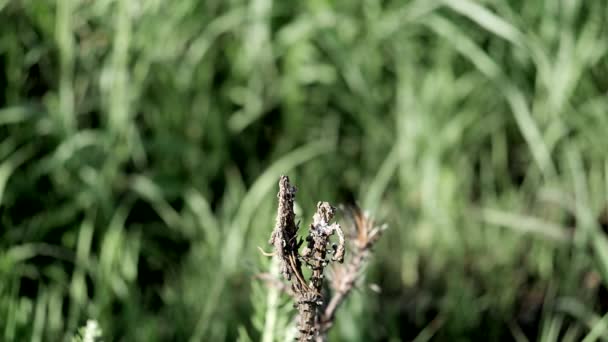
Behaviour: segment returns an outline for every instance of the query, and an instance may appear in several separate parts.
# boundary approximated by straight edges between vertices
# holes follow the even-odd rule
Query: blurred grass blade
[[[47,321],[48,308],[47,291],[44,287],[39,292],[39,293],[36,299],[36,304],[34,318],[32,325],[33,326],[32,331],[31,342],[43,342],[44,331]]]
[[[444,320],[440,317],[435,317],[430,323],[430,324],[423,329],[418,334],[411,342],[427,342],[433,339],[434,336],[437,332],[444,324]]]
[[[555,175],[555,169],[551,157],[550,152],[543,139],[539,128],[533,118],[526,100],[521,91],[513,85],[511,81],[507,79],[500,67],[478,46],[468,37],[464,34],[454,25],[448,21],[437,15],[431,15],[425,22],[426,25],[441,36],[457,50],[470,60],[479,70],[495,83],[496,87],[502,92],[510,106],[520,130],[525,139],[532,154],[538,166],[545,176],[549,178]]]
[[[400,162],[400,148],[399,144],[395,144],[386,157],[369,187],[366,195],[362,203],[364,208],[374,214],[380,206],[382,197],[386,190]]]
[[[34,155],[34,146],[30,144],[22,147],[17,150],[13,153],[6,159],[0,164],[0,208],[2,205],[5,191],[8,181],[11,176],[15,171],[17,169],[31,157]]]
[[[75,156],[80,151],[86,148],[96,146],[103,147],[105,141],[104,137],[100,132],[93,130],[81,130],[63,141],[56,147],[53,153],[43,158],[38,163],[37,168],[38,174],[46,174],[56,169],[65,167],[66,162]]]
[[[75,129],[75,122],[74,101],[75,97],[73,85],[74,61],[75,58],[74,53],[73,23],[74,19],[73,10],[75,0],[62,0],[57,3],[56,26],[55,30],[60,62],[59,94],[59,105],[58,114],[63,131],[63,133],[67,133],[71,134]]]
[[[570,315],[582,323],[591,330],[584,339],[591,341],[597,340],[597,334],[602,331],[604,331],[608,328],[607,325],[608,324],[606,314],[602,317],[601,317],[594,313],[584,304],[574,298],[563,298],[558,301],[556,307],[557,309]],[[598,337],[604,341],[608,341],[608,339],[605,334]]]
[[[212,211],[206,198],[197,190],[193,188],[189,188],[184,195],[184,199],[187,205],[198,219],[199,225],[205,232],[205,241],[211,244],[211,246],[216,247],[220,239],[220,224]]]
[[[531,114],[529,106],[522,92],[511,84],[504,82],[502,89],[506,98],[509,103],[519,128],[523,135],[538,166],[545,176],[550,179],[554,176],[556,172],[549,149],[544,141],[541,133]]]
[[[599,232],[591,239],[591,246],[596,256],[596,263],[602,275],[604,285],[608,285],[608,238],[603,233]]]
[[[563,228],[558,225],[550,223],[534,217],[520,215],[489,208],[485,208],[481,210],[481,219],[488,224],[502,226],[525,233],[531,233],[559,242],[566,242],[570,241],[569,235],[567,233]]]
[[[164,198],[162,189],[147,177],[139,175],[133,177],[131,181],[131,186],[135,193],[139,195],[148,202],[149,202],[168,227],[180,232],[184,227],[181,216]]]
[[[275,336],[275,332],[277,321],[280,292],[279,288],[275,286],[270,286],[267,291],[266,302],[266,310],[264,318],[264,325],[261,340],[263,342],[272,342],[276,341]],[[269,269],[269,274],[277,279],[280,277],[278,257],[272,257]]]
[[[436,33],[455,49],[468,59],[485,75],[491,80],[496,81],[502,75],[502,71],[498,64],[493,60],[472,40],[455,25],[443,17],[437,14],[427,16],[423,23],[427,27],[432,31]]]
[[[607,340],[606,336],[608,336],[608,314],[604,314],[602,318],[595,323],[589,332],[580,342],[594,342],[600,339],[605,341]]]
[[[522,34],[511,24],[505,20],[478,3],[470,0],[444,0],[443,3],[456,12],[472,20],[485,29],[514,44],[520,46],[522,45]]]
[[[550,317],[543,320],[543,325],[539,339],[539,342],[555,342],[559,341],[559,335],[564,323],[564,320],[562,316],[557,316],[553,317]]]
[[[32,109],[25,106],[13,106],[15,107],[0,108],[0,126],[7,125],[16,124],[24,122],[34,117],[34,112]]]

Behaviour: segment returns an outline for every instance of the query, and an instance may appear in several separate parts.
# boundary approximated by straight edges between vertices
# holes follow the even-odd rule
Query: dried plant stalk
[[[325,341],[327,333],[333,324],[336,310],[353,288],[371,248],[378,238],[383,228],[375,227],[372,221],[358,211],[351,210],[353,221],[353,256],[348,263],[341,265],[345,258],[346,242],[345,235],[339,224],[331,222],[335,215],[336,209],[326,202],[319,202],[306,238],[306,245],[300,254],[300,248],[304,241],[298,238],[297,232],[299,228],[295,221],[294,205],[296,188],[291,185],[287,176],[281,176],[279,184],[277,221],[269,242],[274,248],[274,255],[280,259],[281,275],[292,284],[290,290],[285,292],[291,295],[298,310],[299,341]],[[332,294],[324,290],[325,269],[333,262]],[[307,282],[302,270],[303,263],[313,271]],[[337,235],[337,243],[332,243],[330,239],[334,234]]]
[[[280,271],[288,281],[293,275],[301,282],[297,286],[306,286],[301,271],[301,263],[298,257],[298,249],[297,232],[299,227],[295,222],[295,213],[293,208],[297,189],[289,183],[288,177],[282,176],[279,183],[279,191],[278,196],[279,202],[276,223],[270,239],[269,243],[273,245],[278,256],[281,262]]]

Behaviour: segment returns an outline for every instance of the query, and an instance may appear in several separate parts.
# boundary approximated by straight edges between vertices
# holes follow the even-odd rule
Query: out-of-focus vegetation
[[[301,218],[311,217],[316,201],[357,202],[391,227],[377,249],[366,280],[382,287],[378,295],[363,284],[339,313],[333,341],[408,340],[493,340],[592,341],[607,335],[608,321],[608,216],[601,217],[608,199],[608,3],[600,0],[478,1],[469,0],[363,1],[180,0],[2,0],[0,12],[0,341],[68,341],[88,319],[97,319],[107,341],[165,341],[282,340],[290,331],[292,311],[275,291],[251,278],[271,266],[255,247],[266,246],[276,210],[276,186],[279,174],[289,174],[297,185]]]

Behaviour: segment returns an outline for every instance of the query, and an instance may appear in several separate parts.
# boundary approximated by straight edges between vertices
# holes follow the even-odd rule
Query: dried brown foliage
[[[356,285],[372,247],[380,236],[384,228],[376,226],[371,219],[357,208],[345,210],[352,222],[345,234],[339,223],[331,223],[337,210],[327,202],[319,202],[305,241],[298,237],[298,225],[295,221],[294,205],[296,188],[291,185],[287,176],[281,176],[279,184],[277,221],[269,242],[274,246],[274,255],[280,259],[281,274],[291,285],[286,287],[282,282],[263,276],[261,278],[282,289],[292,297],[298,312],[299,341],[325,341],[329,330],[333,324],[336,311]],[[310,277],[306,278],[302,270],[303,264],[312,270]],[[324,287],[325,273],[328,268],[331,281]],[[329,240],[333,235],[337,235],[336,242]],[[350,249],[349,254],[345,259],[346,249]]]

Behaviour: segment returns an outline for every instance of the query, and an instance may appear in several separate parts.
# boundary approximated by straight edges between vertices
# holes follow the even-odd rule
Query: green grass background
[[[98,320],[106,341],[283,341],[292,333],[293,311],[286,299],[251,277],[274,266],[256,250],[265,247],[273,225],[278,176],[287,173],[298,186],[297,211],[306,226],[318,199],[340,204],[354,200],[390,227],[377,249],[365,280],[383,288],[378,295],[362,284],[340,311],[331,341],[470,340],[594,341],[608,336],[608,265],[607,218],[600,217],[608,199],[608,2],[601,0],[444,0],[393,1],[311,0],[300,1],[244,0],[0,0],[0,341],[66,341],[90,318]]]

